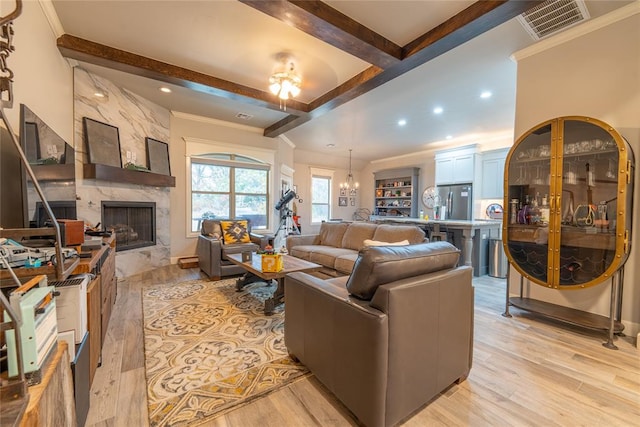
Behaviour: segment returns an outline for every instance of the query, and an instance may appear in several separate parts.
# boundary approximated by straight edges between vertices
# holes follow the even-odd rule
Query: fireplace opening
[[[154,246],[156,243],[156,225],[155,202],[130,202],[102,201],[102,222],[104,230],[115,232],[116,240],[116,252],[149,246]]]

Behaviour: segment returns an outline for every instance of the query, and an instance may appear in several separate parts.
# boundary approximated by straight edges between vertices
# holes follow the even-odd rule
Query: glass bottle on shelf
[[[519,273],[536,284],[561,289],[581,288],[598,284],[611,277],[626,261],[630,247],[634,157],[629,144],[610,126],[598,120],[584,117],[567,117],[550,120],[535,127],[518,139],[508,154],[506,165],[505,203],[511,202],[512,211],[510,219],[503,224],[503,236],[507,258]],[[514,201],[523,201],[514,222],[513,217]]]

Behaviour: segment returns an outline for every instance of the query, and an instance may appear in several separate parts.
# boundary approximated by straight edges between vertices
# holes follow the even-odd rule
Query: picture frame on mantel
[[[169,156],[169,147],[167,143],[148,137],[145,137],[148,167],[149,170],[154,173],[171,176]]]
[[[86,117],[83,118],[84,135],[90,164],[100,164],[115,167],[122,168],[122,158],[121,153],[118,127]]]

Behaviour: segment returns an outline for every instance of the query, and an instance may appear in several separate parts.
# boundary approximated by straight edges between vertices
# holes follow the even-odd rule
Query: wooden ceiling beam
[[[331,7],[325,3],[315,0],[238,0],[244,4],[275,18],[320,40],[378,67],[385,69],[400,62],[402,53],[402,48],[391,41]]]
[[[403,60],[416,57],[424,63],[436,56],[446,52],[515,17],[544,1],[545,0],[501,0],[497,1],[483,0],[475,3],[438,26],[417,38],[403,47]]]
[[[125,51],[66,34],[57,39],[57,47],[64,57],[160,81],[216,96],[274,110],[281,111],[279,103],[275,102],[276,98],[270,93],[224,80],[219,78],[181,67],[166,63]],[[290,99],[287,103],[287,111],[297,116],[305,116],[309,110],[308,104]]]
[[[264,136],[269,137],[276,137],[289,130],[293,129],[314,118],[318,117],[359,96],[369,90],[368,86],[372,84],[377,85],[374,78],[381,75],[383,70],[375,66],[371,66],[351,79],[310,103],[310,113],[304,116],[289,116],[277,122],[265,129]]]
[[[264,136],[275,137],[358,97],[499,25],[537,5],[544,0],[505,0],[499,1],[485,0],[479,1],[408,44],[398,54],[395,47],[386,45],[387,40],[320,1],[312,0],[239,0],[244,3],[281,20],[324,41],[353,54],[353,50],[360,52],[368,51],[377,61],[366,60],[374,65],[308,104],[293,100],[287,100],[287,110],[290,115],[265,129]],[[280,111],[280,106],[270,93],[234,83],[201,73],[68,35],[63,35],[56,41],[62,56],[181,86],[209,94],[235,100],[262,107]],[[395,59],[385,60],[386,55]]]
[[[372,67],[345,83],[330,91],[310,103],[309,117],[303,119],[287,118],[276,123],[265,130],[265,136],[274,137],[294,128],[311,119],[332,110],[433,59],[528,10],[532,7],[544,1],[542,0],[517,0],[487,1],[483,0],[477,2],[448,20],[406,45],[403,49],[403,61],[393,66],[383,70]]]

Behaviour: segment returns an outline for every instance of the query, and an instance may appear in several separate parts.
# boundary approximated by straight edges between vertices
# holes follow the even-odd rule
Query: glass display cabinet
[[[585,117],[561,117],[537,125],[518,139],[508,154],[505,169],[505,194],[504,205],[509,208],[503,219],[503,244],[509,263],[526,279],[541,286],[561,290],[585,288],[599,284],[613,277],[623,266],[630,252],[634,158],[629,145],[617,131],[602,121]],[[511,304],[516,306],[526,305],[521,297]]]

